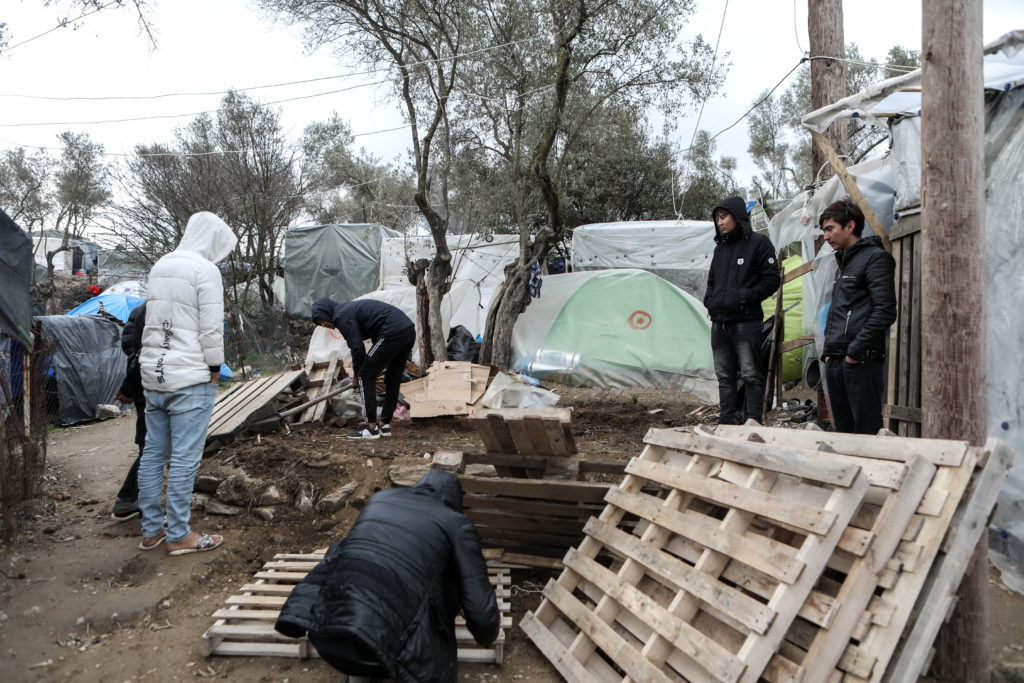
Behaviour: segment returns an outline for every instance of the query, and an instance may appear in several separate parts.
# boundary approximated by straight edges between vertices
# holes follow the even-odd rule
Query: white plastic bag
[[[556,404],[560,398],[558,394],[539,387],[532,386],[520,377],[500,372],[493,379],[485,394],[479,400],[478,404],[486,408],[500,408],[505,407],[524,408],[545,408]]]
[[[335,358],[341,358],[345,364],[351,364],[351,355],[344,337],[338,330],[317,326],[312,335],[306,357],[306,363],[313,363],[328,362]]]

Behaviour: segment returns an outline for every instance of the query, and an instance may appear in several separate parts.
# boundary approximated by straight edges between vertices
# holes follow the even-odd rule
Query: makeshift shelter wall
[[[104,287],[109,287],[123,281],[138,281],[145,282],[152,264],[146,261],[140,254],[134,254],[118,249],[100,251],[98,257],[98,283]],[[153,262],[160,256],[154,255]]]
[[[57,386],[59,403],[58,419],[60,424],[67,425],[95,418],[96,405],[111,402],[124,377],[126,362],[120,346],[121,326],[107,319],[90,316],[42,316],[32,319],[41,322],[43,335],[57,343],[51,357]]]
[[[381,240],[398,235],[396,231],[377,224],[332,224],[288,228],[284,238],[285,306],[290,315],[308,316],[314,299],[327,296],[337,301],[348,301],[378,288]]]
[[[0,282],[5,283],[0,289],[0,330],[26,346],[31,347],[33,343],[31,329],[31,299],[30,290],[32,278],[32,243],[28,234],[0,208]]]
[[[486,321],[487,311],[494,294],[504,279],[504,267],[519,258],[519,235],[492,235],[490,242],[478,235],[449,235],[447,242],[453,258],[452,263],[455,283],[464,282],[471,285],[473,291],[457,296],[451,327],[461,323],[475,335],[482,334]],[[408,260],[429,259],[434,255],[434,244],[431,237],[394,237],[384,239],[381,246],[380,269],[380,287],[386,289],[410,286],[406,266]]]
[[[512,338],[511,369],[542,378],[547,377],[570,383],[616,389],[638,386],[675,387],[706,400],[714,400],[717,394],[710,343],[710,324],[703,305],[681,289],[651,273],[635,269],[607,269],[545,276],[540,298],[533,299],[514,327]]]
[[[711,221],[695,221],[673,220],[669,221],[632,221],[582,225],[573,230],[571,250],[571,263],[574,271],[620,268],[639,268],[655,274],[687,292],[699,300],[703,300],[707,282],[707,276],[714,248],[715,227]]]

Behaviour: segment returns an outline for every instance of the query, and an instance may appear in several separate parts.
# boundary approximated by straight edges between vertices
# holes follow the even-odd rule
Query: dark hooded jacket
[[[145,414],[146,403],[141,380],[141,370],[139,364],[139,353],[142,347],[142,333],[145,326],[146,303],[144,302],[131,311],[122,332],[121,344],[123,352],[127,356],[126,373],[119,391],[125,396],[132,398],[137,413],[135,443],[140,446],[145,444],[146,431]]]
[[[882,246],[881,240],[876,236],[868,236],[859,240],[846,249],[835,254],[839,267],[833,286],[831,303],[825,328],[823,356],[849,356],[856,360],[885,358],[886,333],[897,318],[894,280],[895,260]]]
[[[773,246],[770,239],[753,231],[742,197],[734,196],[724,199],[712,212],[712,221],[716,210],[724,209],[736,217],[737,227],[723,236],[716,223],[716,244],[708,276],[708,282],[704,302],[712,322],[762,321],[761,302],[771,296],[781,285],[781,277]]]
[[[316,300],[312,306],[312,318],[332,322],[345,338],[351,353],[354,373],[358,374],[365,358],[364,339],[370,339],[375,344],[382,339],[394,337],[415,325],[400,309],[387,303],[371,299],[359,299],[342,304],[325,297]]]
[[[497,638],[500,616],[474,523],[461,512],[462,488],[456,476],[442,471],[430,471],[412,489],[391,489],[372,495],[346,538],[332,544],[322,562],[290,593],[274,628],[291,637],[300,637],[308,631],[320,636],[355,639],[362,650],[372,652],[394,680],[401,682],[455,682],[457,678],[457,649],[453,622],[461,609],[473,638],[485,648]]]

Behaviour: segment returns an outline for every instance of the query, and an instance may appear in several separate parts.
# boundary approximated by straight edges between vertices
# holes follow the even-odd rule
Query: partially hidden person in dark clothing
[[[342,304],[325,297],[315,301],[312,306],[312,319],[317,325],[341,331],[351,352],[353,372],[353,388],[359,391],[364,409],[365,423],[346,437],[356,439],[373,439],[391,435],[390,422],[397,406],[399,390],[405,365],[416,339],[414,323],[399,309],[387,303],[370,299],[355,300]],[[383,372],[385,376],[385,396],[378,419],[376,389],[376,378]],[[368,351],[363,347],[366,339],[371,340],[372,346]]]
[[[711,338],[716,374],[719,385],[720,411],[719,424],[740,424],[740,411],[745,407],[746,417],[761,422],[764,384],[761,354],[762,301],[771,296],[781,284],[781,277],[773,245],[768,237],[753,232],[743,197],[733,196],[724,199],[711,213],[716,229],[715,246],[704,300],[712,325]],[[745,406],[737,405],[740,379],[744,386]]]
[[[834,249],[839,268],[833,286],[831,303],[826,323],[822,356],[826,366],[826,383],[834,426],[837,431],[874,434],[881,430],[887,333],[897,316],[894,278],[895,260],[882,246],[878,236],[861,237],[865,216],[853,201],[844,198],[828,206],[818,219],[826,240]]]
[[[457,680],[457,648],[454,620],[461,610],[470,633],[481,646],[489,647],[499,634],[500,614],[474,524],[462,511],[462,487],[456,475],[437,470],[426,473],[411,489],[389,489],[375,494],[368,500],[347,537],[333,543],[324,558],[291,592],[274,627],[291,638],[306,634],[323,659],[341,672],[354,676],[389,677],[401,683],[424,682],[453,683]]]
[[[138,504],[138,471],[146,436],[146,425],[145,416],[146,402],[141,382],[141,374],[138,357],[141,346],[142,331],[145,325],[146,304],[142,303],[131,311],[122,332],[121,342],[122,350],[127,358],[126,372],[125,377],[115,397],[121,404],[134,403],[137,417],[134,443],[138,445],[139,454],[134,461],[116,497],[111,514],[112,518],[118,521],[124,521],[140,516]]]

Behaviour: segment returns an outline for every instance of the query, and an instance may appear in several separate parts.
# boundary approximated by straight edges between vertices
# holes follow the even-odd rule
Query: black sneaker
[[[140,512],[137,501],[126,501],[119,498],[116,498],[112,508],[111,518],[120,522],[126,521],[140,516]]]
[[[390,437],[392,434],[390,424],[384,424],[379,427],[380,436],[385,437]]]
[[[380,434],[379,430],[368,425],[362,425],[356,430],[346,435],[346,438],[351,439],[380,439]]]

